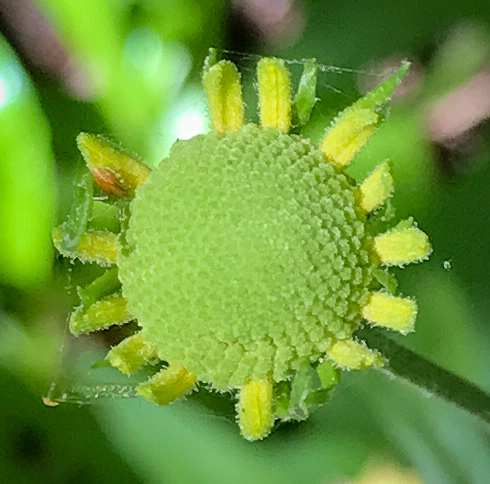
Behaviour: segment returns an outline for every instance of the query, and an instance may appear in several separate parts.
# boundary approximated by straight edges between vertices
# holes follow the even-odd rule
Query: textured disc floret
[[[317,360],[326,351],[332,337],[348,338],[360,322],[360,304],[365,301],[371,276],[365,229],[365,214],[357,207],[355,185],[333,165],[325,163],[321,152],[306,139],[251,125],[222,137],[212,134],[177,143],[169,157],[160,164],[132,202],[128,240],[132,250],[119,261],[120,274],[129,311],[137,316],[146,340],[158,347],[161,358],[183,366],[217,388],[240,387],[249,379],[272,378],[275,382],[287,379],[303,360]]]
[[[70,330],[77,335],[136,320],[140,328],[109,351],[106,360],[124,374],[133,374],[146,364],[154,374],[136,387],[136,393],[150,402],[164,406],[196,389],[199,380],[210,390],[229,391],[237,397],[237,418],[242,435],[250,441],[266,437],[276,420],[306,419],[310,411],[325,401],[339,380],[340,369],[363,369],[384,365],[384,358],[356,337],[355,331],[365,323],[405,333],[413,330],[418,307],[413,299],[396,295],[396,282],[387,267],[425,260],[431,251],[428,239],[411,218],[377,233],[385,215],[370,220],[391,196],[394,185],[390,162],[381,162],[359,186],[342,171],[374,133],[384,117],[386,103],[408,68],[407,62],[385,82],[340,113],[329,126],[317,147],[301,134],[290,134],[291,128],[300,133],[315,103],[316,61],[307,61],[293,102],[291,76],[282,59],[262,58],[257,66],[259,125],[244,123],[244,105],[239,72],[231,62],[219,59],[212,50],[204,66],[203,83],[208,98],[213,132],[175,143],[169,156],[153,171],[102,137],[81,133],[77,142],[90,170],[77,186],[74,206],[67,220],[52,233],[55,245],[63,255],[104,266],[115,265],[78,292],[81,302],[70,317]],[[104,191],[109,202],[93,201],[93,181]],[[120,213],[115,224],[103,225],[107,208]]]

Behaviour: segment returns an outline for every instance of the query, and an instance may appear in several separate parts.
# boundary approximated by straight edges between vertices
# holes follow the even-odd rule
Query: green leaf
[[[321,384],[323,389],[329,390],[335,386],[339,383],[340,375],[339,369],[334,366],[331,360],[326,359],[317,365],[316,371],[320,379]]]
[[[372,273],[376,280],[382,285],[384,289],[391,293],[395,293],[397,288],[398,283],[396,277],[387,270],[378,267],[374,267]]]
[[[318,407],[322,405],[328,400],[330,393],[330,389],[322,389],[311,393],[305,398],[305,402],[308,408],[309,413]]]
[[[90,367],[91,369],[110,368],[112,367],[111,363],[104,358],[102,358],[93,363]]]
[[[297,371],[291,382],[291,389],[288,413],[289,418],[296,420],[303,420],[308,417],[310,409],[307,402],[308,397],[315,392],[322,389],[322,384],[318,374],[308,363],[304,363]]]
[[[121,288],[121,284],[118,278],[118,272],[117,268],[111,268],[87,286],[78,290],[79,295],[82,307],[81,314],[94,303],[104,297],[113,294]]]
[[[204,77],[211,67],[212,67],[217,63],[219,59],[218,51],[216,48],[210,47],[212,48],[209,48],[208,54],[205,59],[203,67],[203,75]]]
[[[399,231],[404,229],[408,229],[414,227],[414,221],[413,217],[407,217],[409,218],[400,221],[392,230],[395,231]]]
[[[316,63],[316,59],[306,59],[304,65],[304,69],[299,82],[298,90],[293,101],[293,124],[303,126],[309,121],[311,112],[317,100],[316,95],[317,73],[318,67]]]
[[[90,230],[109,231],[115,233],[119,233],[121,229],[120,210],[118,206],[100,201],[94,200],[90,219],[88,223],[88,227]]]
[[[67,218],[60,228],[62,236],[60,242],[60,246],[63,251],[70,252],[75,251],[81,240],[82,235],[87,231],[87,226],[92,213],[93,199],[93,179],[90,172],[84,170],[75,183],[74,192],[74,196],[70,212]]]
[[[274,406],[273,410],[275,415],[278,419],[287,419],[289,415],[290,397],[291,389],[290,382],[283,381],[276,385],[274,389]]]
[[[373,109],[376,111],[385,106],[391,99],[394,92],[405,76],[410,66],[410,62],[404,61],[400,67],[387,79],[381,84],[354,103],[349,109],[355,108],[356,109]]]

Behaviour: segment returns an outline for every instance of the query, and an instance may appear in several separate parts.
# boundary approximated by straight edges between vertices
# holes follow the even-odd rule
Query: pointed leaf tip
[[[380,84],[352,105],[352,107],[368,109],[376,109],[381,107],[391,100],[391,98],[395,91],[402,81],[411,65],[410,61],[404,60],[396,71]]]
[[[213,66],[218,63],[218,57],[219,59],[218,51],[215,47],[210,47],[208,51],[208,54],[205,59],[203,65],[203,75],[205,75],[209,70]]]

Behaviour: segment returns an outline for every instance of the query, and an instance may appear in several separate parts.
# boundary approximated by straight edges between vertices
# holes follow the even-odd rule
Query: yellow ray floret
[[[127,301],[119,294],[112,294],[101,299],[90,306],[83,312],[76,310],[72,315],[70,319],[69,326],[71,332],[76,335],[109,328],[111,326],[124,324],[130,321],[132,317],[127,310]]]
[[[327,132],[320,144],[320,148],[326,157],[327,161],[341,168],[345,166],[353,159],[355,155],[372,136],[375,132],[380,121],[380,117],[373,109],[351,108],[342,113],[331,128]]]
[[[170,365],[156,374],[146,382],[138,385],[137,390],[138,395],[144,398],[148,401],[160,405],[166,405],[184,396],[192,390],[196,381],[196,376],[188,371],[183,367],[179,365]]]
[[[153,345],[151,345],[144,341],[143,336],[141,332],[138,332],[133,335],[125,339],[111,349],[107,354],[106,358],[112,366],[116,368],[124,374],[130,375],[138,370],[146,363],[157,358],[157,352]]]
[[[240,392],[240,396],[238,406],[238,416],[240,429],[243,436],[250,441],[262,439],[268,435],[274,423],[272,411],[272,404],[273,388],[271,382],[263,380],[261,381],[251,381],[244,385]]]
[[[106,191],[120,197],[133,194],[136,188],[146,182],[148,176],[150,172],[149,168],[144,165],[133,157],[124,152],[113,143],[102,136],[84,133],[80,133],[77,138],[78,147],[83,156],[88,167],[92,173],[97,184]]]
[[[353,158],[357,152],[369,140],[384,117],[385,106],[405,75],[410,64],[404,61],[399,69],[383,83],[371,91],[340,113],[326,133],[320,144],[320,148],[325,155],[327,161],[341,168],[347,165]]]
[[[406,333],[414,330],[414,326],[417,313],[417,305],[415,301],[407,298],[396,297],[384,292],[371,292],[368,302],[363,307],[361,311],[361,316],[368,321],[376,325]]]
[[[380,354],[368,348],[365,344],[352,340],[338,340],[333,343],[327,353],[328,357],[334,361],[339,367],[346,369],[363,369],[370,368],[374,366],[383,366],[384,361]]]
[[[421,230],[414,226],[410,219],[399,224],[393,229],[385,233],[375,237],[373,247],[375,252],[383,264],[388,265],[401,265],[426,259],[429,255],[431,251],[431,246],[427,235]]]
[[[282,60],[274,58],[262,58],[257,65],[257,73],[259,96],[259,109],[261,126],[266,127],[278,128],[285,133],[289,131],[291,123],[291,86],[290,73]]]
[[[362,183],[359,189],[360,195],[360,203],[362,208],[368,213],[377,209],[391,196],[393,189],[393,178],[391,172],[391,168],[389,162],[381,162],[374,170]]]
[[[59,227],[53,230],[52,235],[54,245],[59,252],[66,257],[77,259],[83,262],[95,262],[102,265],[109,265],[115,263],[120,252],[120,246],[117,235],[111,232],[98,231],[88,232],[82,235],[76,248],[72,251],[67,251],[63,249],[62,242],[63,233]]]
[[[207,94],[213,130],[218,134],[222,134],[240,129],[244,123],[244,106],[240,76],[235,65],[229,61],[223,60],[207,68],[203,75],[203,84]]]

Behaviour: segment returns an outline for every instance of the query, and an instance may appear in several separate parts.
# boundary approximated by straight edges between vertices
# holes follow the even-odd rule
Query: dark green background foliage
[[[351,176],[362,178],[379,160],[393,160],[397,191],[392,201],[400,218],[412,214],[431,238],[435,250],[429,262],[399,271],[400,290],[417,297],[420,308],[416,333],[398,340],[430,359],[489,390],[490,237],[489,210],[490,157],[489,90],[465,89],[465,85],[483,79],[489,85],[490,45],[490,3],[486,1],[364,2],[345,0],[292,2],[289,14],[268,25],[263,14],[253,16],[252,2],[177,0],[21,0],[1,2],[0,14],[0,213],[0,483],[91,483],[95,482],[176,483],[326,483],[359,478],[368,463],[386,461],[414,468],[422,481],[431,484],[487,483],[490,472],[490,438],[484,425],[458,409],[374,371],[346,373],[330,401],[305,422],[280,426],[266,441],[251,444],[242,440],[229,416],[233,410],[227,399],[200,398],[161,409],[132,398],[105,399],[84,407],[66,403],[50,409],[40,400],[61,373],[88,381],[119,378],[109,369],[86,370],[123,334],[119,332],[71,340],[65,335],[66,317],[76,296],[74,284],[92,280],[97,269],[70,264],[55,255],[50,242],[50,229],[65,218],[73,195],[72,181],[81,164],[74,137],[81,131],[107,134],[155,165],[178,136],[196,134],[207,114],[199,79],[200,67],[209,45],[247,53],[228,57],[239,63],[247,88],[249,118],[256,116],[252,74],[255,60],[247,54],[274,54],[292,60],[315,56],[321,64],[350,68],[345,70],[326,69],[319,74],[318,102],[306,130],[316,140],[335,112],[381,80],[379,73],[406,57],[414,61],[410,77],[395,100],[387,122],[349,169]],[[457,127],[466,111],[476,104],[483,112],[463,130]],[[445,116],[434,122],[435,106],[448,106]],[[446,127],[457,126],[446,138],[439,134]]]

